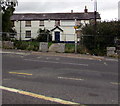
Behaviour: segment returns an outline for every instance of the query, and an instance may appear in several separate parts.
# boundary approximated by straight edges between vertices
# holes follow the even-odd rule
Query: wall
[[[37,37],[38,33],[37,33],[39,28],[43,29],[45,28],[49,30],[53,29],[54,27],[55,29],[55,20],[44,20],[44,26],[39,26],[39,22],[40,24],[39,20],[37,21],[31,21],[31,27],[26,27],[25,25],[25,21],[21,21],[21,39],[24,40],[29,40],[30,38],[25,38],[25,34],[27,30],[31,30],[31,38],[35,38]],[[62,32],[58,29],[55,30],[58,31],[60,31],[61,37],[60,35],[60,40],[63,41],[74,41],[75,37],[74,38],[75,34],[75,30],[74,28],[75,24],[75,20],[62,20],[60,21],[60,25],[59,27],[64,31]],[[15,21],[15,28],[17,32],[17,39],[20,39],[20,21]],[[89,20],[81,20],[81,22],[84,26],[86,22],[88,24],[89,24]],[[52,34],[52,39],[54,42],[54,35],[55,37],[54,33],[55,31],[53,31]]]

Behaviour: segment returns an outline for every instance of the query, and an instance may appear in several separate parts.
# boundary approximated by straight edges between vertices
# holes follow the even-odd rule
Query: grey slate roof
[[[75,19],[82,20],[94,19],[94,12],[89,12],[87,13],[18,13],[14,14],[11,16],[11,20],[49,20],[47,19],[54,20],[71,20]],[[98,14],[97,12],[97,19],[101,19],[100,16],[99,12]]]

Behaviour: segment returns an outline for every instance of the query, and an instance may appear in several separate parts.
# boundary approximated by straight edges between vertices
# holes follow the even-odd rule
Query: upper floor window
[[[76,25],[79,25],[77,26],[81,25],[81,21],[79,20],[77,20]]]
[[[44,20],[40,20],[39,26],[44,26]]]
[[[60,20],[56,20],[55,22],[55,26],[60,26]]]
[[[26,31],[26,35],[25,38],[31,38],[31,31]]]
[[[25,27],[26,26],[27,27],[31,27],[31,21],[26,21]]]

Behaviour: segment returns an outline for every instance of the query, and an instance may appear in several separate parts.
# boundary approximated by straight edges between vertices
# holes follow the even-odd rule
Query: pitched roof
[[[50,31],[55,31],[53,30],[58,29],[63,32],[63,30],[59,27],[57,26]]]
[[[76,19],[83,20],[94,19],[94,12],[89,12],[87,13],[18,13],[14,14],[11,16],[11,20],[49,20],[47,19],[54,20],[71,20]],[[99,12],[98,14],[97,12],[97,19],[101,19],[100,16]]]

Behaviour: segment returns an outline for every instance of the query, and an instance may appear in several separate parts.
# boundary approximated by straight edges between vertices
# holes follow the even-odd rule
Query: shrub
[[[72,43],[66,43],[65,46],[65,52],[68,53],[74,53],[75,51],[75,45]]]

